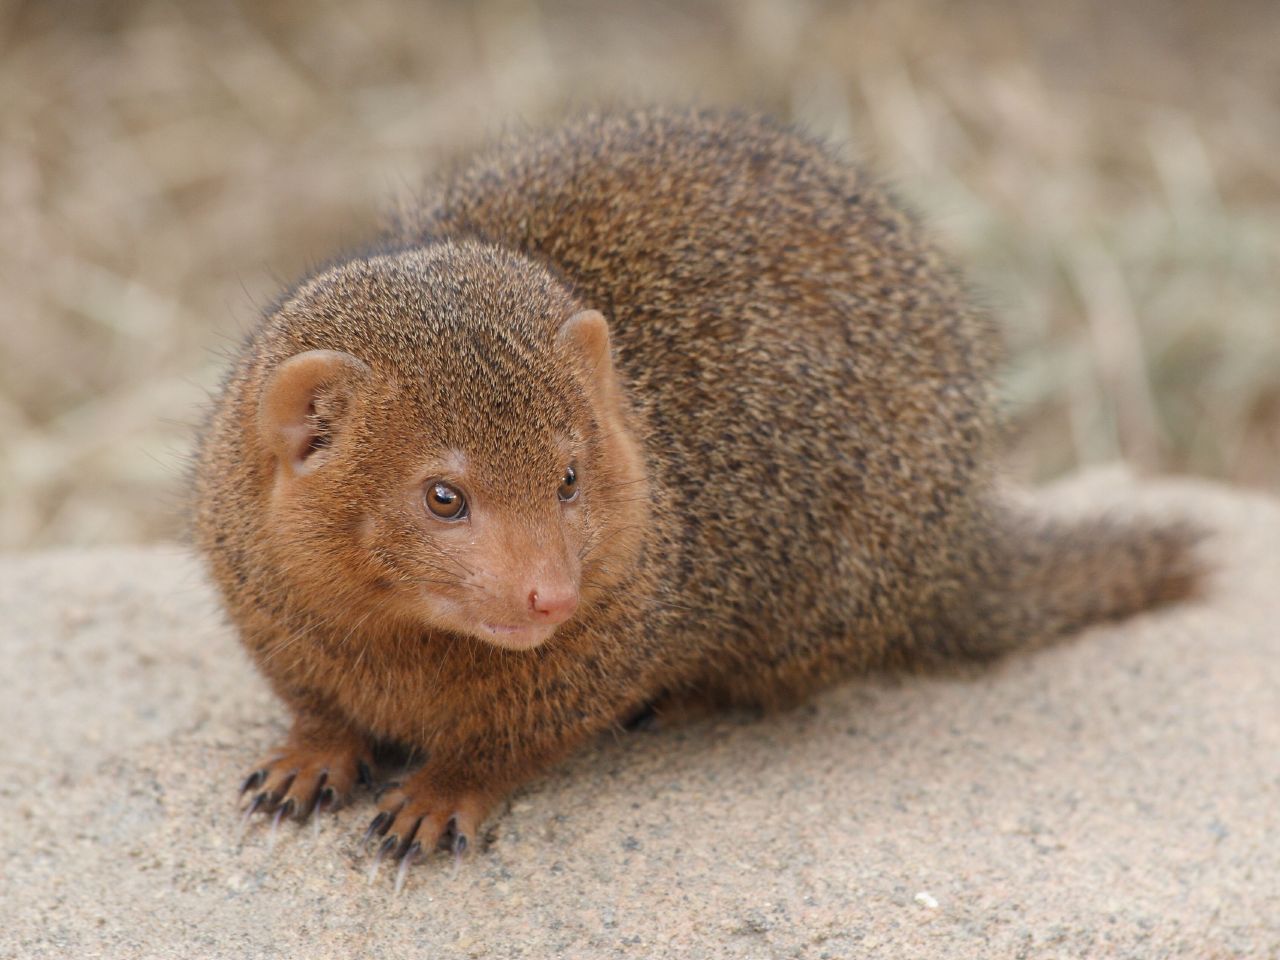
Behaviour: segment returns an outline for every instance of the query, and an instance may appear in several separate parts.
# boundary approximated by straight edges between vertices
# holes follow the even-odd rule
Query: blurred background
[[[1269,0],[1147,2],[970,0],[614,2],[496,0],[197,2],[0,2],[0,549],[171,538],[182,532],[185,456],[226,350],[282,285],[344,246],[368,238],[393,197],[506,126],[552,122],[569,109],[602,102],[672,101],[760,106],[843,143],[897,186],[975,281],[1006,334],[1010,352],[1004,385],[1013,420],[1013,471],[1032,481],[1121,456],[1142,472],[1192,473],[1280,491],[1280,3]]]

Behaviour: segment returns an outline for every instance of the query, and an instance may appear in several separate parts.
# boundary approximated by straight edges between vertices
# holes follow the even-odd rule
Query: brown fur
[[[353,258],[304,282],[249,337],[217,403],[197,465],[198,539],[246,645],[299,720],[284,754],[250,780],[264,809],[284,804],[304,815],[319,801],[324,769],[347,790],[374,742],[398,742],[426,757],[422,769],[382,801],[384,849],[403,854],[444,834],[471,836],[494,799],[656,699],[698,696],[726,703],[776,705],[875,665],[994,655],[1187,594],[1194,577],[1189,530],[1130,521],[1046,522],[999,503],[992,492],[996,335],[953,271],[879,185],[816,142],[760,117],[652,110],[583,118],[552,132],[503,142],[399,213],[381,255]],[[421,506],[423,484],[443,475],[477,492],[466,526],[433,521]],[[577,612],[560,626],[537,625],[533,597],[548,584],[579,591]],[[561,505],[553,494],[568,460],[580,465],[581,498]],[[528,649],[506,649],[486,639],[491,619],[528,638]]]

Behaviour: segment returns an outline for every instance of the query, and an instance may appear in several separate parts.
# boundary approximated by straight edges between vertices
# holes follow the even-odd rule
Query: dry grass
[[[1280,488],[1280,46],[1280,6],[1268,0],[1213,5],[889,1],[850,5],[795,2],[537,3],[527,0],[340,3],[0,3],[0,547],[155,539],[181,528],[182,461],[204,389],[217,381],[218,353],[287,277],[370,232],[378,207],[429,169],[509,122],[544,122],[576,104],[650,99],[754,104],[802,120],[815,130],[852,141],[926,214],[980,285],[1009,334],[1009,399],[1019,414],[1018,454],[1027,472],[1043,478],[1076,464],[1123,455],[1150,470],[1189,471]]]

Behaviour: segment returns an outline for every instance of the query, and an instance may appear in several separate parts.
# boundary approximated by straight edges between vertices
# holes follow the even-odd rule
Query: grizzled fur
[[[353,259],[304,282],[251,336],[216,406],[197,466],[198,539],[247,646],[299,719],[289,744],[249,779],[261,808],[300,812],[347,793],[373,742],[398,741],[426,757],[422,770],[388,798],[374,827],[400,855],[443,832],[466,838],[495,799],[599,731],[620,723],[649,703],[689,698],[773,706],[872,666],[994,655],[1187,594],[1194,580],[1190,530],[1102,520],[1070,525],[1026,515],[993,494],[996,333],[914,221],[874,181],[821,144],[758,116],[650,110],[578,119],[553,132],[505,141],[399,212],[382,255]],[[401,615],[394,583],[459,576],[447,555],[380,520],[395,513],[385,499],[421,447],[463,449],[517,513],[558,466],[554,437],[568,435],[582,452],[581,608],[540,647],[505,651]],[[351,354],[371,371],[350,389],[317,401],[317,417],[335,423],[334,448],[299,507],[272,493],[273,462],[254,431],[263,384],[281,361],[312,348]],[[592,403],[589,370],[555,341],[560,323],[584,308],[605,314],[622,400],[613,414]],[[635,471],[612,445],[626,440],[639,455]]]

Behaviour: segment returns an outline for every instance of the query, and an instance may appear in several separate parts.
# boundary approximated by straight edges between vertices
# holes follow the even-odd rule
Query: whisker
[[[444,579],[424,577],[414,577],[406,575],[399,578],[398,582],[410,584],[423,584],[428,583],[484,591],[483,585],[468,582],[460,578]]]
[[[585,563],[592,553],[601,546],[610,541],[622,533],[639,528],[639,524],[629,524],[615,529],[604,537],[598,537],[593,541],[589,541],[579,553],[579,563]]]
[[[609,490],[620,487],[624,487],[646,482],[650,479],[647,474],[638,478],[632,480],[606,484],[599,489]]]
[[[474,570],[468,567],[451,554],[442,551],[439,555],[441,558],[453,564],[463,571],[468,576],[474,576]]]

